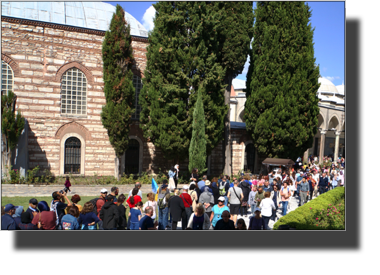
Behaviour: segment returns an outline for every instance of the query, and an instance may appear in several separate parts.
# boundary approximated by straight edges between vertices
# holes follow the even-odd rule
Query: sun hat
[[[206,186],[208,186],[212,183],[208,180],[206,180],[205,183]]]

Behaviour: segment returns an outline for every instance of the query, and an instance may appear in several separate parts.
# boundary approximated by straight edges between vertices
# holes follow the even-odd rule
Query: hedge
[[[279,226],[283,225],[287,225],[291,228],[298,230],[320,230],[326,228],[321,228],[315,225],[315,221],[316,217],[318,217],[320,212],[322,212],[326,209],[331,208],[331,206],[343,201],[344,204],[345,194],[345,187],[339,187],[325,193],[310,201],[302,206],[282,217],[273,225],[273,230],[278,230]],[[340,229],[345,229],[343,228],[337,228]]]

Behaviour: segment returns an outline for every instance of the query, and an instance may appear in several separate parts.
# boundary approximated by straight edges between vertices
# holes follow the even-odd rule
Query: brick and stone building
[[[101,47],[103,39],[116,7],[100,2],[2,2],[1,26],[2,30],[2,93],[11,90],[17,95],[17,108],[27,120],[26,128],[21,138],[21,142],[15,153],[14,167],[24,171],[39,166],[41,172],[48,168],[55,176],[70,173],[86,175],[115,175],[115,153],[109,142],[106,130],[101,123],[100,115],[102,107],[105,103],[103,88]],[[133,82],[136,89],[136,111],[132,118],[129,150],[124,154],[119,168],[121,173],[134,174],[143,172],[158,173],[160,169],[164,171],[175,164],[164,159],[160,150],[144,138],[139,123],[138,95],[142,85],[146,64],[147,30],[132,16],[125,11],[126,19],[131,28],[132,44],[135,63],[133,70],[134,76]],[[222,173],[224,164],[221,142],[208,158],[209,175]],[[237,172],[240,168],[242,154],[239,152],[242,130],[232,128],[233,150],[233,171]],[[181,171],[187,171],[188,160],[180,160]]]

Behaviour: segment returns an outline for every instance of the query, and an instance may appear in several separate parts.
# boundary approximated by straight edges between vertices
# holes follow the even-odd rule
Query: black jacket
[[[215,187],[211,185],[209,188],[212,190],[210,190],[213,195],[214,199],[214,204],[217,204],[218,200],[219,196],[220,198],[219,192],[219,188],[217,187]]]
[[[127,227],[126,210],[125,206],[121,204],[118,206],[116,205],[118,212],[119,216],[119,220],[118,225],[117,227],[121,229],[125,229]]]
[[[100,218],[103,222],[103,228],[106,229],[111,229],[116,228],[118,227],[119,219],[119,212],[116,205],[112,202],[107,201],[104,205],[100,211],[100,215],[99,216]]]
[[[240,183],[238,187],[240,187],[242,189],[244,198],[243,199],[242,201],[248,201],[250,190],[251,192],[250,184],[245,181],[244,181]]]
[[[324,178],[321,176],[319,180],[319,185],[320,187],[324,187],[328,186],[328,178],[327,176]]]
[[[182,213],[185,211],[185,207],[182,199],[178,196],[174,196],[169,199],[169,201],[168,206],[170,210],[170,214],[172,215],[172,220],[175,221],[181,221],[182,217]]]

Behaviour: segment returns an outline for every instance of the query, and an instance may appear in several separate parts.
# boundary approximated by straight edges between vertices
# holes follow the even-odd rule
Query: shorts
[[[235,215],[239,214],[240,208],[240,204],[230,204],[230,213],[231,215]]]

